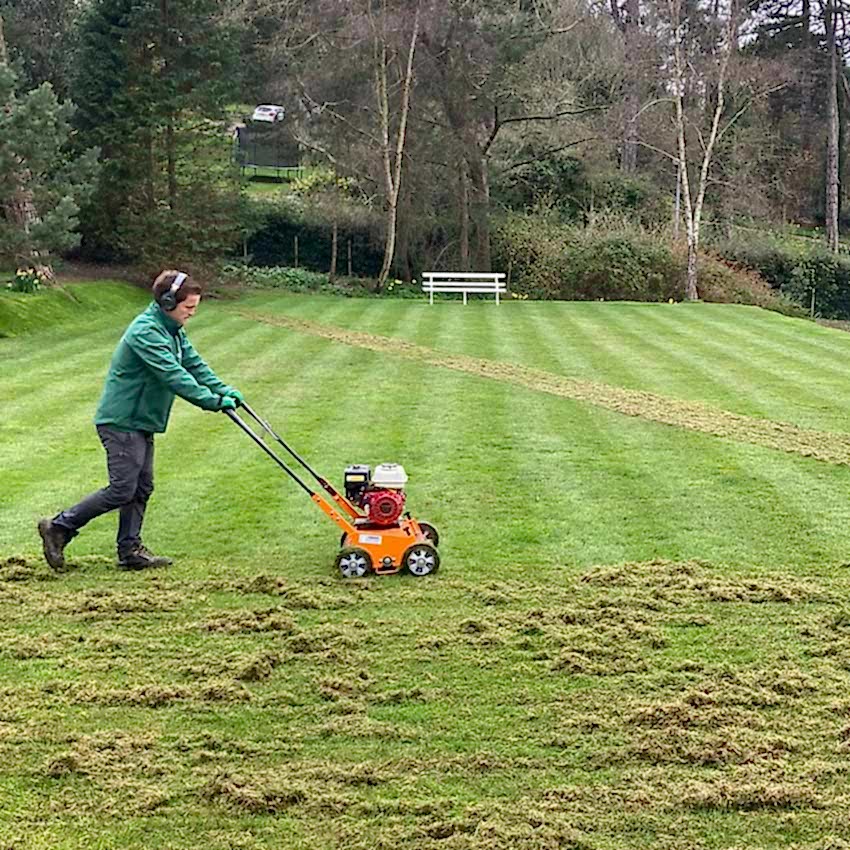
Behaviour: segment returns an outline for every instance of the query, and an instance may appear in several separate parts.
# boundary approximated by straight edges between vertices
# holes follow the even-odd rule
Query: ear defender
[[[184,281],[188,276],[186,273],[178,272],[168,290],[162,293],[158,302],[164,311],[171,311],[175,309],[177,305],[177,294]]]

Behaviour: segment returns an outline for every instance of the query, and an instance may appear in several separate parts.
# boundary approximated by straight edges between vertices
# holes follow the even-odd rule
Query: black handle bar
[[[235,423],[267,454],[301,487],[313,498],[314,493],[304,481],[265,443],[263,439],[254,432],[237,414],[233,409],[224,409],[223,412]],[[251,413],[250,408],[247,412]],[[242,406],[248,408],[244,404]]]

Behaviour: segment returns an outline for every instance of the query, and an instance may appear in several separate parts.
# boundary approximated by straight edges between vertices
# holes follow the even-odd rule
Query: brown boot
[[[55,524],[48,518],[42,518],[38,524],[38,530],[43,542],[44,557],[51,568],[58,570],[63,568],[65,564],[64,555],[64,549],[70,538],[66,530]]]
[[[140,545],[135,548],[119,556],[118,568],[122,570],[138,570],[170,566],[173,562],[169,558],[155,555],[142,545]]]

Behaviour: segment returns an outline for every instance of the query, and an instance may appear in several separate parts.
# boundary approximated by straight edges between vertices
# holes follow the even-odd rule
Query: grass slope
[[[40,563],[33,523],[102,483],[102,454],[89,422],[113,345],[140,303],[136,292],[81,285],[70,294],[106,292],[82,315],[64,311],[61,333],[38,332],[0,341],[5,378],[0,385],[0,767],[0,845],[18,848],[558,848],[841,848],[850,828],[846,779],[850,738],[847,466],[667,424],[504,379],[520,366],[623,391],[651,393],[654,406],[669,400],[819,432],[825,441],[845,439],[849,388],[842,382],[850,335],[755,310],[711,305],[427,303],[268,296],[205,306],[189,330],[197,347],[321,471],[337,479],[346,463],[398,460],[409,470],[411,508],[441,528],[444,569],[426,581],[399,576],[345,583],[332,574],[336,530],[229,421],[178,402],[169,433],[157,443],[158,490],[150,509],[147,543],[178,558],[174,569],[130,576],[112,570],[113,519],[95,521],[70,547],[72,569],[56,576]],[[488,363],[483,374],[441,366],[459,355]],[[345,330],[381,338],[381,348],[367,348]],[[408,346],[408,357],[387,352],[386,337]],[[307,323],[332,327],[334,340]]]
[[[113,282],[99,282],[96,286],[84,285],[67,286],[59,289],[52,288],[42,290],[34,294],[23,294],[0,290],[0,338],[17,336],[26,333],[50,328],[55,329],[69,323],[84,323],[111,318],[126,311],[129,305],[140,306],[147,301],[145,290],[130,288],[125,283]]]

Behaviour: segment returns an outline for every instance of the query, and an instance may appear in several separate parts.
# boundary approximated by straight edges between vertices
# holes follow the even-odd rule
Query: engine
[[[384,463],[376,466],[373,474],[369,466],[360,464],[347,467],[344,474],[345,494],[349,500],[365,511],[369,521],[377,525],[390,526],[398,522],[404,510],[406,498],[404,490],[408,478],[402,466],[394,463]]]

